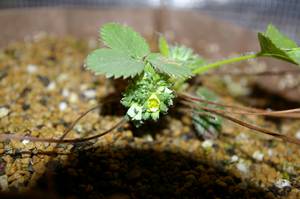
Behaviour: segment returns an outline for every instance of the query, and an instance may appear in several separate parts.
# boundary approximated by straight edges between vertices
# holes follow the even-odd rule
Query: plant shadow
[[[237,177],[233,174],[224,170],[221,166],[217,166],[215,163],[203,161],[190,155],[179,152],[147,150],[136,149],[131,147],[119,148],[115,148],[101,150],[94,148],[84,151],[80,151],[69,156],[65,166],[57,165],[55,169],[51,171],[51,182],[47,174],[40,178],[35,189],[44,192],[49,190],[49,183],[51,183],[51,192],[63,198],[150,198],[270,198],[269,192]]]

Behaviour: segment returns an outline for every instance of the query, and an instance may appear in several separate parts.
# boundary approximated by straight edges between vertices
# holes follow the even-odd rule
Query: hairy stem
[[[201,109],[213,114],[213,115],[217,115],[222,117],[223,118],[231,121],[247,128],[258,132],[261,133],[275,137],[282,140],[283,141],[291,143],[298,145],[300,145],[300,141],[294,138],[269,130],[258,126],[253,125],[243,121],[236,118],[223,113],[223,112],[205,107],[199,107],[199,109]]]
[[[211,69],[215,69],[220,67],[224,65],[240,62],[245,60],[257,58],[259,55],[256,53],[251,53],[249,54],[244,55],[237,57],[230,58],[228,59],[222,60],[212,63],[206,65],[202,65],[197,68],[193,70],[193,74],[200,74],[205,72]]]
[[[222,117],[235,123],[240,125],[258,132],[272,136],[280,139],[283,141],[291,143],[298,145],[300,145],[300,141],[291,137],[285,136],[287,135],[280,134],[264,128],[250,124],[238,119],[225,114],[217,110],[212,109],[205,107],[199,107],[199,108],[211,113],[215,115],[218,115]]]
[[[294,111],[294,110],[280,111],[274,111],[256,112],[240,111],[236,111],[230,110],[230,111],[225,109],[225,110],[216,109],[214,108],[210,108],[211,110],[215,110],[224,113],[242,115],[249,115],[264,116],[275,117],[284,118],[288,118],[299,119],[300,117],[300,115],[298,114],[289,114],[290,111]],[[199,108],[199,105],[190,102],[182,101],[182,103],[190,107],[195,109]],[[298,110],[296,110],[296,111],[300,111]]]
[[[286,69],[288,70],[269,71],[265,71],[251,72],[242,72],[244,71],[239,72],[225,71],[220,71],[205,73],[205,76],[218,76],[222,75],[237,76],[281,76],[289,74],[299,74],[300,72],[300,70],[290,69]]]
[[[291,109],[285,110],[275,111],[246,107],[230,105],[214,102],[202,99],[198,97],[193,96],[186,94],[182,93],[184,94],[179,94],[179,97],[188,102],[199,102],[205,104],[209,104],[214,105],[225,108],[229,108],[233,110],[238,110],[236,111],[227,111],[233,114],[243,114],[252,115],[269,116],[274,117],[293,118],[299,118],[300,116],[300,108]],[[191,104],[192,106],[196,107],[199,105],[197,104]]]

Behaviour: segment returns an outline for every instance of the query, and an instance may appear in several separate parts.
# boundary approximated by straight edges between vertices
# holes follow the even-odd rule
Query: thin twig
[[[230,111],[230,113],[237,114],[259,115],[265,116],[280,117],[296,118],[300,118],[300,115],[295,113],[300,113],[300,108],[291,109],[278,111],[272,111],[260,109],[246,107],[230,105],[225,104],[221,103],[214,102],[207,100],[202,99],[198,97],[187,94],[179,94],[179,97],[181,97],[185,100],[190,101],[194,101],[203,103],[208,104],[219,106],[226,108],[228,108],[241,110],[243,111]]]
[[[300,115],[298,114],[291,114],[287,115],[289,110],[286,111],[288,112],[280,111],[273,111],[259,112],[255,112],[239,111],[225,110],[227,109],[221,110],[216,108],[212,108],[210,109],[217,110],[224,113],[224,114],[228,113],[230,114],[247,115],[265,116],[275,117],[286,118],[299,119],[300,117]],[[191,107],[192,108],[199,108],[199,104],[192,103],[187,101],[182,101],[180,102]]]
[[[94,139],[96,139],[103,136],[117,128],[118,128],[125,124],[128,121],[124,118],[112,127],[105,131],[99,134],[89,137],[85,138],[67,139],[62,139],[64,140],[58,139],[46,138],[42,138],[31,136],[23,136],[12,134],[1,134],[0,136],[0,140],[4,141],[7,140],[28,140],[34,142],[40,142],[59,143],[71,143],[71,144],[75,143],[88,141]]]
[[[206,107],[200,106],[199,108],[206,111],[216,115],[218,115],[222,117],[240,125],[256,131],[265,134],[270,135],[274,137],[278,138],[284,141],[295,144],[300,145],[300,140],[295,139],[291,137],[277,133],[267,129],[250,124],[233,117],[230,116],[223,113],[218,110],[211,109]]]

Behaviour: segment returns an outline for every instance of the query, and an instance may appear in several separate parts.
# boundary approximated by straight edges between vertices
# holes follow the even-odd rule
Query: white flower
[[[128,109],[127,114],[128,115],[133,119],[131,120],[142,120],[142,106],[137,105],[139,104],[133,103],[135,104],[131,104],[133,105]]]

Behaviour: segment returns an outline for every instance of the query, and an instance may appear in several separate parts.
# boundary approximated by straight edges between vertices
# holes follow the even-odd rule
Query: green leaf
[[[168,57],[170,53],[168,44],[165,37],[164,36],[160,36],[159,41],[159,50],[162,55],[166,57]]]
[[[193,114],[192,119],[197,135],[206,138],[216,138],[221,130],[222,124],[222,118],[218,116],[205,116],[197,114],[199,110]],[[210,90],[205,87],[199,87],[196,92],[196,95],[201,98],[207,100],[214,102],[218,102],[218,97],[214,92]],[[218,106],[203,103],[199,103],[203,106],[205,106],[211,108],[220,108]],[[201,113],[202,112],[208,114],[207,112],[203,111],[199,112]]]
[[[130,57],[125,53],[119,50],[112,49],[108,49],[102,48],[104,49],[98,49],[94,51],[90,54],[89,55],[86,60],[86,68],[98,74],[102,74],[107,76],[108,77],[113,77],[117,78],[122,77],[126,78],[130,76],[133,77],[138,74],[142,72],[144,68],[144,63],[140,61],[138,61]]]
[[[194,54],[193,50],[185,46],[181,45],[170,46],[170,58],[174,59],[181,62],[186,66],[192,70],[201,66],[205,64],[205,60],[198,55],[196,54]]]
[[[290,50],[287,50],[287,54],[291,57],[294,59],[292,60],[295,60],[299,65],[300,63],[300,48],[294,48]]]
[[[161,55],[157,53],[152,53],[148,55],[146,59],[154,68],[160,72],[167,74],[170,76],[181,77],[188,77],[193,75],[191,70],[187,67],[186,67],[179,62],[177,62],[171,59],[164,57]]]
[[[267,29],[264,35],[272,40],[273,43],[278,47],[282,49],[288,49],[297,48],[297,44],[292,40],[280,32],[276,27],[271,24],[269,25],[268,25]]]
[[[122,51],[127,54],[136,58],[142,58],[148,54],[150,53],[149,47],[144,38],[138,33],[129,27],[115,23],[109,23],[104,25],[101,29],[101,36],[103,41],[105,45],[113,49]]]
[[[265,33],[258,33],[258,37],[261,48],[261,52],[257,55],[262,56],[268,56],[273,57],[287,61],[296,64],[300,64],[299,53],[300,55],[300,50],[296,43],[292,40],[283,34],[272,25],[269,25]]]

